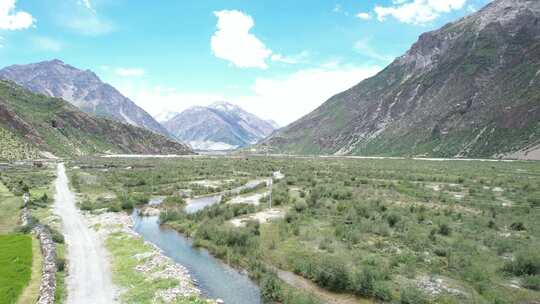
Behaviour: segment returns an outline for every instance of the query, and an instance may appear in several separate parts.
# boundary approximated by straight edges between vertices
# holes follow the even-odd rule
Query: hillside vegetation
[[[500,157],[513,152],[531,149],[538,150],[540,137],[540,2],[535,0],[495,0],[478,12],[432,32],[424,33],[405,55],[400,57],[378,74],[331,98],[316,110],[278,132],[258,148],[265,150],[268,146],[274,153],[404,156],[469,157]],[[539,158],[538,152],[513,156]]]
[[[112,86],[104,82],[93,72],[89,70],[82,70],[65,63],[60,60],[54,60],[22,65],[13,65],[0,69],[0,79],[10,80],[33,92],[51,97],[60,98],[74,105],[84,112],[96,116],[144,128],[167,137],[171,136],[154,118],[128,98],[124,96]]]
[[[0,137],[2,149],[0,153],[0,159],[18,159],[35,157],[38,151],[47,151],[59,157],[87,155],[101,153],[169,154],[181,154],[192,153],[188,146],[175,142],[155,133],[136,127],[101,118],[96,118],[84,113],[63,100],[32,93],[13,83],[0,80]]]

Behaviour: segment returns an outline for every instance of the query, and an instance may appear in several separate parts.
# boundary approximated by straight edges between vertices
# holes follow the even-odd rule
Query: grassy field
[[[65,286],[66,271],[64,267],[65,267],[65,243],[57,243],[56,245],[57,265],[60,266],[57,270],[56,277],[55,301],[55,304],[60,304],[64,303],[67,295],[66,293]]]
[[[17,235],[0,235],[0,296],[0,304],[11,304],[16,302],[24,288],[29,284],[32,272],[32,238],[28,235]]]
[[[30,193],[29,207],[31,212],[33,222],[40,222],[49,226],[53,233],[53,237],[56,243],[57,253],[57,265],[61,265],[57,275],[56,303],[62,303],[65,296],[64,291],[64,283],[65,273],[63,268],[64,262],[64,250],[63,238],[60,231],[60,222],[52,213],[52,198],[53,194],[52,183],[54,176],[54,172],[51,167],[46,166],[41,168],[26,166],[12,167],[0,172],[0,205],[4,209],[0,214],[0,233],[8,233],[14,231],[30,232],[30,227],[19,227],[20,211],[23,203],[22,198],[22,194],[27,191]],[[33,237],[32,242],[33,261],[31,280],[26,288],[20,296],[18,303],[34,303],[39,294],[39,286],[41,282],[41,268],[42,258],[38,240]]]
[[[40,250],[40,246],[39,241],[36,237],[32,237],[32,255],[33,259],[32,264],[31,277],[27,287],[24,290],[18,299],[17,304],[31,304],[36,303],[39,297],[39,293],[42,275],[43,259]]]
[[[4,234],[12,232],[16,228],[20,213],[20,209],[23,203],[21,197],[18,197],[12,194],[6,186],[0,181],[0,208],[3,212],[0,212],[0,234]]]
[[[215,255],[234,265],[247,269],[260,284],[265,297],[272,301],[286,303],[311,303],[285,296],[287,287],[274,273],[275,268],[295,273],[332,292],[352,294],[384,302],[420,303],[524,303],[540,298],[540,255],[540,162],[501,162],[455,161],[255,158],[197,158],[172,160],[98,160],[74,162],[80,169],[70,171],[75,187],[86,195],[88,205],[115,211],[142,202],[151,195],[177,197],[190,188],[191,181],[241,181],[266,177],[279,169],[287,176],[273,186],[273,206],[284,213],[284,218],[267,224],[248,222],[245,227],[236,227],[230,223],[232,219],[264,211],[266,203],[258,206],[220,204],[194,215],[185,214],[179,206],[167,205],[168,211],[161,217],[164,223],[194,238],[195,244],[209,248]],[[196,191],[209,192],[218,190],[202,189]]]

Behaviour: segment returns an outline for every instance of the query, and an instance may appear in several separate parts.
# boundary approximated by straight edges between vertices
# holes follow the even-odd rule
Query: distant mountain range
[[[0,70],[0,79],[10,80],[34,92],[66,100],[85,112],[100,117],[107,118],[147,129],[165,136],[170,136],[166,129],[162,126],[150,115],[110,85],[102,82],[96,74],[89,70],[81,70],[71,66],[59,60],[53,60],[24,65],[13,65]]]
[[[139,154],[193,154],[192,150],[187,146],[145,129],[107,119],[94,117],[85,113],[62,99],[48,97],[41,94],[36,94],[12,82],[0,80],[0,160],[11,160],[42,157],[68,157],[106,153]]]
[[[190,144],[196,150],[230,150],[254,144],[271,134],[277,127],[277,123],[270,121],[265,121],[235,105],[225,102],[217,102],[208,107],[193,107],[175,115],[164,115],[172,118],[162,122],[166,129],[179,140]]]
[[[476,13],[431,32],[423,34],[407,53],[396,60],[377,75],[360,83],[354,87],[333,97],[313,112],[277,132],[257,147],[262,150],[268,147],[275,153],[357,155],[463,157],[497,157],[540,158],[540,0],[495,0]]]

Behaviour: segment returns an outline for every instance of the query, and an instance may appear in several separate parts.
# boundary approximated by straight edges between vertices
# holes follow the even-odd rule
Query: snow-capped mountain
[[[207,107],[192,107],[176,115],[163,123],[166,129],[178,139],[188,143],[196,150],[229,150],[247,146],[255,143],[271,134],[276,128],[273,123],[264,120],[248,112],[233,104],[225,102],[217,102]]]

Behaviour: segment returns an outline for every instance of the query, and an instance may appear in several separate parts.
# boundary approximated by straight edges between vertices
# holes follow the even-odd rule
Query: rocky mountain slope
[[[274,125],[270,122],[263,120],[252,114],[245,111],[239,107],[229,103],[223,102],[219,102],[207,107],[193,107],[186,110],[163,123],[167,130],[178,139],[189,144],[196,150],[228,150],[246,146],[255,143],[271,134],[275,129]]]
[[[53,60],[25,65],[13,65],[0,70],[0,78],[12,81],[34,92],[53,97],[61,98],[71,103],[87,113],[144,128],[169,137],[168,132],[150,115],[110,85],[102,82],[96,74],[89,70],[83,71],[66,64],[59,60]]]
[[[407,53],[397,59],[377,75],[360,83],[354,87],[333,97],[313,112],[278,132],[258,147],[262,150],[268,146],[274,152],[314,154],[391,155],[421,155],[443,157],[496,157],[512,153],[519,158],[537,154],[540,143],[540,0],[495,0],[478,12],[434,31],[423,34]]]
[[[90,116],[63,100],[33,93],[11,82],[0,80],[0,159],[20,159],[54,155],[60,157],[88,155],[99,153],[169,154],[192,154],[192,150],[187,146],[145,129],[107,119]]]

